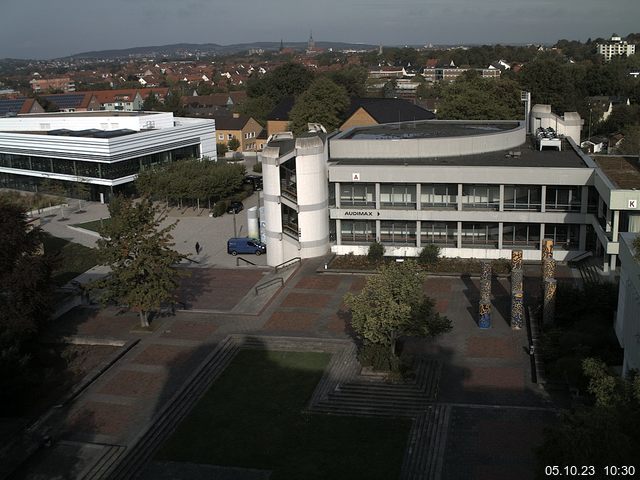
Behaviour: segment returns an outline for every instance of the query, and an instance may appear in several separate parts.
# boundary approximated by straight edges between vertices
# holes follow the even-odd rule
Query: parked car
[[[230,214],[236,214],[243,210],[244,206],[242,202],[238,201],[232,201],[227,209],[227,213]]]
[[[263,189],[263,180],[261,176],[255,175],[246,175],[244,179],[244,183],[252,185],[254,191],[259,191]]]
[[[260,255],[266,252],[266,245],[262,243],[257,239],[246,237],[237,237],[228,239],[227,249],[229,254],[233,255],[242,254],[251,254]]]

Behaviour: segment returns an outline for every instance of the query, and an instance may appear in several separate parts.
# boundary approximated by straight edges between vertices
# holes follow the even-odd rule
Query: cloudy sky
[[[228,44],[261,41],[306,41],[312,29],[315,40],[356,42],[390,45],[414,44],[495,43],[552,43],[561,38],[585,40],[589,37],[608,37],[614,32],[624,35],[640,30],[640,0],[261,0],[0,0],[0,58],[53,58],[86,51],[188,42]]]

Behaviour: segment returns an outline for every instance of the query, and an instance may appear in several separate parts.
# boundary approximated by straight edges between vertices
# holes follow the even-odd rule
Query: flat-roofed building
[[[113,192],[127,190],[142,169],[187,158],[216,158],[215,122],[211,120],[184,118],[174,118],[172,113],[158,112],[97,112],[51,113],[23,115],[0,119],[0,187],[35,191],[55,183],[72,192],[72,183],[81,182],[91,186],[91,198],[107,200]]]
[[[438,121],[404,122],[354,128],[329,136],[315,132],[296,139],[292,135],[276,136],[267,146],[262,154],[268,264],[275,265],[296,256],[304,258],[332,251],[337,254],[366,254],[371,243],[377,240],[385,245],[387,256],[417,256],[424,246],[435,243],[447,257],[498,259],[509,258],[513,249],[523,249],[525,260],[540,260],[543,238],[550,238],[555,242],[554,259],[561,261],[574,259],[591,252],[602,260],[603,269],[615,268],[619,246],[618,235],[622,229],[640,229],[640,183],[636,192],[614,184],[604,163],[597,162],[579,150],[581,118],[571,111],[558,118],[544,106],[535,106],[531,111],[530,126],[523,121]]]

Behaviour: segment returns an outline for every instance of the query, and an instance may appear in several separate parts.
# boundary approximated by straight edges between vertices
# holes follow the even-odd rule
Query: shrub
[[[216,217],[222,216],[226,211],[228,207],[227,201],[225,200],[221,200],[223,201],[216,202],[213,208],[213,216]]]
[[[427,244],[429,245],[424,246],[420,252],[418,259],[418,262],[423,265],[434,265],[438,261],[440,254],[440,249],[437,245],[431,244]]]
[[[254,164],[252,168],[253,172],[260,173],[262,173],[262,164],[263,163],[259,162],[255,164]]]
[[[381,262],[383,259],[385,251],[385,247],[379,242],[374,242],[370,244],[367,256],[369,261],[377,263]]]

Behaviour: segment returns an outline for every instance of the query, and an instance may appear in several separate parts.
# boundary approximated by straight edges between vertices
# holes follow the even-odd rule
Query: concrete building
[[[618,304],[614,328],[619,342],[624,351],[623,370],[623,375],[627,374],[632,370],[640,370],[640,263],[636,257],[639,253],[632,244],[638,235],[630,233],[622,233],[620,244],[620,276]]]
[[[338,254],[366,254],[371,243],[378,240],[385,245],[387,256],[416,256],[426,244],[437,244],[444,256],[468,258],[510,258],[512,249],[524,249],[524,260],[540,260],[542,238],[552,238],[555,243],[554,258],[567,261],[591,251],[600,257],[604,271],[616,268],[619,246],[619,231],[640,230],[640,171],[636,170],[637,177],[620,173],[625,178],[638,183],[638,191],[614,183],[609,177],[620,165],[613,162],[597,162],[579,150],[581,118],[570,111],[561,117],[553,114],[549,106],[535,106],[530,113],[530,125],[515,121],[422,121],[353,128],[330,136],[316,131],[296,140],[290,135],[273,137],[263,152],[264,198],[268,238],[268,263],[272,266],[297,256],[304,258],[332,251]]]
[[[635,54],[635,45],[622,40],[621,37],[614,34],[608,42],[597,44],[597,50],[598,54],[603,55],[605,61],[610,61],[615,56],[620,56],[624,55],[629,56]]]
[[[59,185],[69,191],[72,183],[81,182],[89,185],[92,199],[107,200],[113,192],[126,190],[135,179],[140,170],[161,164],[187,158],[216,157],[215,121],[186,118],[174,118],[172,113],[150,112],[98,112],[50,113],[22,115],[0,119],[0,187],[37,191],[44,186]]]

